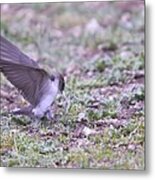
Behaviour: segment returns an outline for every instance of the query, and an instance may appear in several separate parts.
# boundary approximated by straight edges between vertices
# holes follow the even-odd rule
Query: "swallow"
[[[15,45],[5,38],[1,36],[0,37],[0,70],[4,75],[11,83],[14,86],[20,91],[25,100],[29,102],[29,107],[15,111],[14,114],[21,114],[28,115],[32,114],[36,118],[40,119],[46,115],[49,111],[51,105],[53,104],[56,97],[59,92],[63,92],[65,85],[65,83],[63,75],[58,73],[56,74],[49,75],[45,70],[40,67],[38,63],[19,50],[19,48],[15,46]]]

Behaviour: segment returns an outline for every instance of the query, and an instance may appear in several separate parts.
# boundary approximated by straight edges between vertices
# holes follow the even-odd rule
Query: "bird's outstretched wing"
[[[32,67],[39,67],[37,63],[38,62],[36,62],[23,53],[14,45],[6,39],[0,35],[0,59],[4,61],[8,61],[16,63],[21,64]]]
[[[17,89],[21,91],[25,99],[35,106],[39,103],[40,99],[44,92],[43,93],[45,85],[49,81],[49,77],[47,73],[43,69],[39,68],[38,63],[33,60],[26,55],[21,52],[17,47],[0,35],[0,71],[4,73],[4,74],[7,78]]]
[[[6,77],[16,88],[22,92],[22,94],[26,100],[30,102],[32,105],[36,106],[39,102],[43,94],[45,89],[44,88],[47,84],[49,81],[49,76],[46,71],[43,70],[43,69],[31,67],[22,64],[18,64],[10,61],[7,61],[0,59],[0,70]]]

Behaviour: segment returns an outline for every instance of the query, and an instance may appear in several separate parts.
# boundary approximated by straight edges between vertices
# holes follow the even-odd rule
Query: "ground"
[[[144,50],[144,6],[143,1],[137,1],[133,2],[102,2],[68,3],[22,4],[5,4],[1,5],[1,34],[18,46],[21,50],[34,59],[44,68],[50,73],[56,70],[64,74],[66,84],[64,92],[65,96],[59,95],[52,108],[55,115],[54,119],[50,121],[44,119],[38,128],[32,126],[28,117],[20,116],[13,116],[8,113],[9,110],[27,105],[27,103],[16,89],[1,75],[1,97],[0,101],[1,105],[1,143],[0,148],[1,162],[1,166],[14,167],[85,168],[114,169],[134,169],[143,170],[145,167],[145,161],[144,157],[145,149],[145,126],[144,101],[145,97],[144,80],[144,59],[145,55]]]

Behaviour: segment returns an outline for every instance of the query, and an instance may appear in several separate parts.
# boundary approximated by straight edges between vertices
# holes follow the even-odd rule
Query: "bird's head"
[[[58,83],[58,88],[61,93],[62,93],[65,87],[65,83],[63,75],[59,73],[58,73],[54,75],[51,75],[51,80],[53,81],[57,81]]]

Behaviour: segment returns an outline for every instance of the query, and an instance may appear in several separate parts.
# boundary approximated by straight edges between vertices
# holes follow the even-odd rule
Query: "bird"
[[[38,63],[22,52],[16,45],[11,42],[6,38],[4,36],[0,35],[0,72],[4,74],[4,75],[11,83],[14,86],[19,90],[21,94],[28,103],[29,101],[29,106],[22,109],[15,110],[12,114],[20,114],[27,115],[31,117],[34,117],[39,120],[45,116],[46,114],[49,118],[50,107],[54,102],[58,93],[62,93],[63,92],[65,87],[65,83],[63,75],[59,73],[51,74],[51,75],[42,68],[40,67]]]

